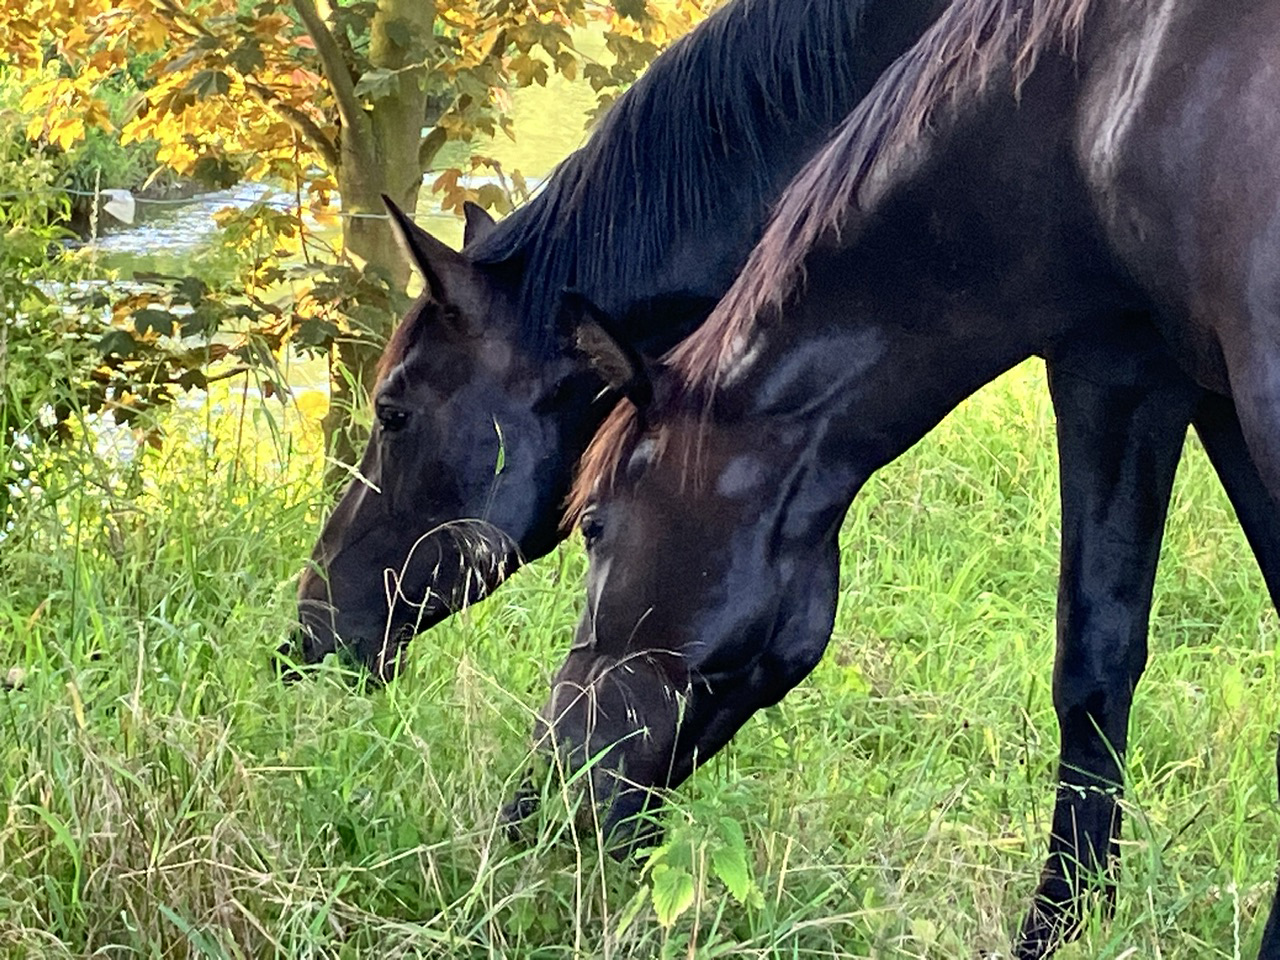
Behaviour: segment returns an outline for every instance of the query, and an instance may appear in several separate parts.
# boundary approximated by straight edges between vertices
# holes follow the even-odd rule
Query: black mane
[[[553,336],[561,291],[575,288],[607,308],[624,308],[668,291],[655,288],[660,270],[668,264],[674,242],[689,242],[727,229],[739,232],[745,214],[758,232],[782,187],[856,102],[888,58],[883,50],[864,50],[855,42],[871,0],[735,0],[672,46],[610,110],[586,145],[560,164],[536,198],[504,219],[490,235],[466,250],[477,264],[510,264],[521,271],[522,311],[530,343],[545,345]],[[718,298],[741,262],[758,236],[734,237],[733,264],[706,263],[719,287],[696,293]],[[920,30],[920,2],[881,3],[900,11],[912,38]]]

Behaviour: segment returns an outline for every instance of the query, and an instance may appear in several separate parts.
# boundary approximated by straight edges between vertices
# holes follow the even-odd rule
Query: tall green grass
[[[584,562],[575,543],[521,573],[494,598],[417,641],[405,676],[382,692],[356,691],[336,666],[290,688],[274,681],[267,659],[290,627],[293,582],[322,517],[314,421],[228,393],[223,412],[195,411],[135,467],[81,455],[44,474],[44,488],[0,546],[0,679],[12,667],[21,687],[0,694],[0,957],[968,957],[1006,952],[1046,851],[1057,737],[1050,696],[1058,520],[1051,415],[1038,366],[1026,366],[975,397],[914,451],[878,476],[854,505],[846,529],[842,600],[829,652],[810,680],[747,725],[732,744],[671,797],[666,845],[649,864],[613,863],[571,814],[554,770],[545,782],[549,801],[522,844],[509,841],[496,813],[528,765],[529,726],[573,629]],[[1199,958],[1251,956],[1269,906],[1279,825],[1275,807],[1276,624],[1254,565],[1204,458],[1192,441],[1179,480],[1157,587],[1150,667],[1135,704],[1120,901],[1110,923],[1097,918],[1063,958]]]

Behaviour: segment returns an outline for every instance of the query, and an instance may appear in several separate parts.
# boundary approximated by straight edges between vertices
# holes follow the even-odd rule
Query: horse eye
[[[579,523],[579,527],[583,537],[585,545],[590,548],[597,542],[604,532],[603,522],[598,517],[594,508],[588,508],[583,514]]]
[[[395,432],[404,428],[408,421],[410,415],[408,411],[382,403],[376,405],[376,415],[379,421],[381,428],[384,432]]]

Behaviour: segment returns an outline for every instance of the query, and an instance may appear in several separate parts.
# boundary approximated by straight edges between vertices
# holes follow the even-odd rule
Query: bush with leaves
[[[342,322],[287,298],[283,307],[264,300],[264,285],[283,275],[274,257],[279,241],[293,230],[294,220],[265,208],[243,213],[226,234],[268,252],[228,279],[217,283],[193,277],[142,276],[123,281],[98,266],[91,248],[72,249],[65,224],[69,211],[59,156],[32,148],[22,132],[28,117],[11,108],[0,112],[0,465],[0,529],[10,520],[18,501],[41,487],[41,473],[53,468],[63,442],[101,422],[131,428],[139,441],[158,444],[162,435],[162,411],[180,395],[244,373],[256,377],[265,396],[279,391],[284,382],[276,360],[288,342],[321,344],[316,329],[339,331]],[[378,304],[378,309],[398,309],[385,283],[378,290],[349,277],[342,281],[347,295]]]
[[[93,127],[114,128],[101,92],[139,56],[152,58],[142,88],[119,132],[123,141],[155,139],[158,162],[205,181],[229,185],[241,177],[296,185],[299,203],[321,211],[341,195],[342,260],[386,275],[397,291],[409,284],[409,269],[382,214],[384,193],[413,213],[425,173],[433,170],[446,207],[459,207],[465,198],[503,208],[511,201],[502,190],[469,187],[458,175],[435,169],[443,145],[512,131],[509,89],[546,83],[552,73],[587,79],[605,103],[661,49],[703,15],[703,0],[628,0],[615,6],[577,0],[386,0],[317,6],[313,0],[212,0],[196,5],[154,0],[0,0],[0,59],[36,77],[23,102],[34,114],[27,133],[39,140],[68,146]],[[332,410],[325,429],[343,460],[359,451],[343,420],[372,379],[378,348],[398,314],[379,315],[368,340],[339,336],[330,343]],[[599,64],[575,48],[574,31],[590,24],[603,29],[612,62]],[[520,192],[517,171],[508,180]]]

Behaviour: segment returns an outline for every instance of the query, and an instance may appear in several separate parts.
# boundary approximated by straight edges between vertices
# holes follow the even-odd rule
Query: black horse
[[[627,401],[614,410],[586,454],[572,503],[591,557],[586,608],[539,729],[577,763],[596,756],[590,781],[622,843],[656,788],[678,783],[721,747],[754,711],[779,699],[813,668],[827,644],[836,604],[839,527],[852,499],[870,475],[914,444],[963,398],[1031,354],[1049,359],[1056,402],[1080,414],[1062,424],[1064,503],[1067,509],[1060,643],[1054,692],[1062,732],[1061,777],[1049,860],[1017,944],[1018,957],[1043,957],[1076,930],[1091,881],[1111,889],[1119,821],[1116,803],[1132,693],[1145,664],[1147,603],[1179,438],[1207,396],[1234,398],[1252,459],[1272,497],[1280,497],[1280,82],[1273,55],[1280,41],[1280,4],[1270,0],[958,0],[910,52],[899,59],[785,193],[760,245],[706,324],[654,368],[593,323],[580,336]],[[1273,905],[1261,954],[1280,957],[1280,920]],[[1236,448],[1229,458],[1242,472],[1249,461]]]
[[[656,356],[694,329],[723,295],[763,230],[772,202],[893,59],[907,48],[945,7],[945,0],[735,0],[665,52],[611,110],[586,146],[564,161],[533,200],[496,225],[479,208],[469,208],[463,254],[448,249],[394,211],[426,282],[425,295],[401,323],[385,353],[375,397],[377,424],[354,480],[326,524],[299,587],[300,659],[314,662],[341,645],[381,678],[394,674],[404,642],[464,606],[485,596],[520,564],[548,553],[564,536],[558,526],[577,460],[614,400],[563,336],[577,318],[580,299],[590,300],[617,317],[628,341]]]
[[[615,398],[601,395],[602,380],[582,362],[564,334],[590,300],[614,319],[613,330],[634,349],[655,356],[699,324],[728,287],[765,226],[768,210],[784,187],[896,55],[904,50],[944,8],[943,0],[735,0],[668,51],[616,105],[587,146],[562,164],[539,197],[496,225],[472,208],[463,253],[454,252],[403,220],[406,241],[427,281],[427,293],[400,326],[387,351],[375,400],[378,422],[359,469],[365,480],[352,483],[321,534],[299,589],[300,640],[293,655],[312,663],[341,645],[383,679],[394,673],[405,641],[497,586],[519,563],[545,554],[563,537],[558,522],[574,466]],[[1155,459],[1170,476],[1179,455],[1187,419],[1150,428],[1152,367],[1164,350],[1143,316],[1085,354],[1064,352],[1050,360],[1065,480],[1061,634],[1065,669],[1103,670],[1116,650],[1142,644],[1169,484],[1148,482],[1131,466]],[[1188,395],[1184,416],[1193,419],[1267,571],[1280,571],[1280,527],[1248,464],[1231,404],[1199,391],[1167,360],[1161,377],[1181,380]],[[1130,556],[1100,566],[1091,556],[1096,544],[1118,539],[1139,543]],[[1153,355],[1140,377],[1126,358],[1134,340],[1144,339]]]

